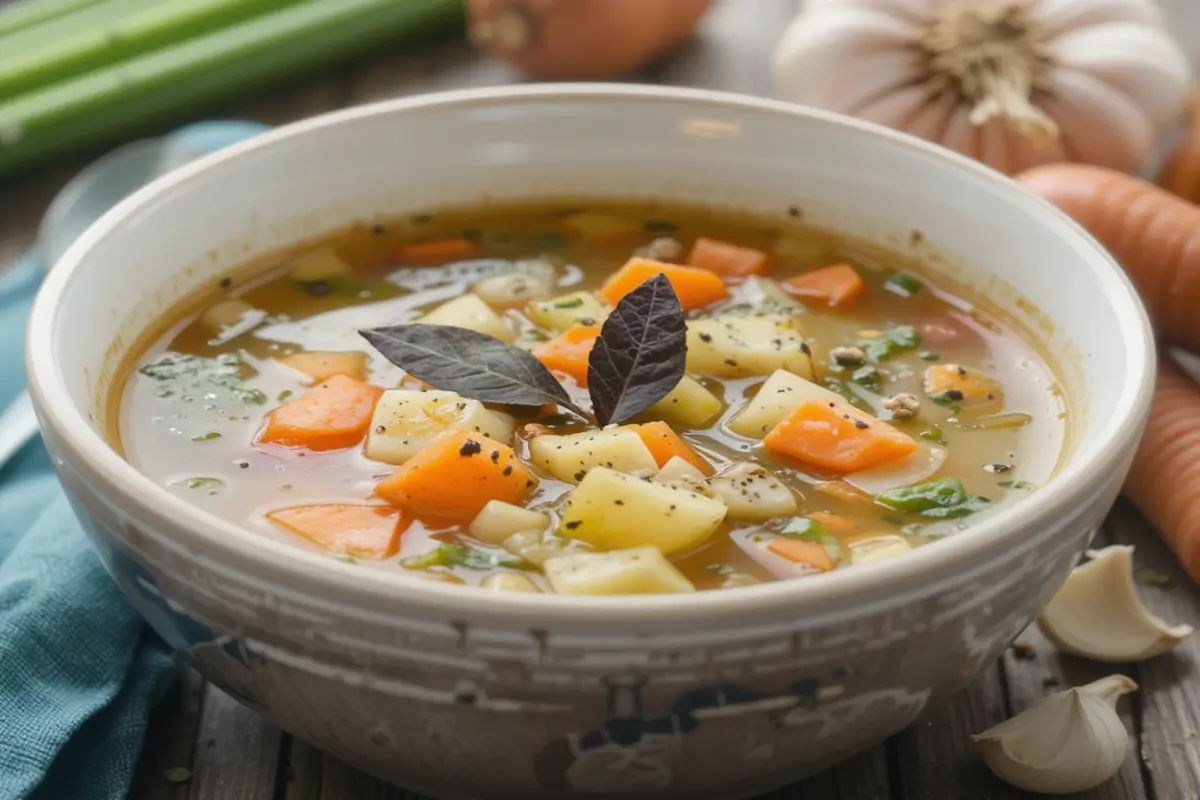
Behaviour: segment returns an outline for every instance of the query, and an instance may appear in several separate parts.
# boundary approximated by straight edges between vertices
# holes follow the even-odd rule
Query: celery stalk
[[[0,97],[13,97],[28,91],[176,43],[298,1],[292,0],[126,0],[91,8],[89,12],[65,16],[38,28],[27,28],[24,34],[0,39],[0,82]]]
[[[45,23],[47,21],[70,13],[85,7],[99,3],[104,0],[38,0],[34,2],[28,0],[16,6],[0,10],[0,37],[4,36],[22,29]]]
[[[212,102],[250,92],[337,61],[359,57],[387,42],[395,43],[462,23],[462,0],[313,0],[267,13],[233,26],[0,103],[0,175],[24,170],[65,151],[133,135],[151,126],[178,120]]]

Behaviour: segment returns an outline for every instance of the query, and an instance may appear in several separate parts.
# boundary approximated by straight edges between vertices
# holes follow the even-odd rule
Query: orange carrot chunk
[[[344,375],[335,375],[294,400],[268,413],[266,424],[259,436],[259,442],[280,444],[292,447],[303,447],[315,451],[339,449],[355,446],[365,437],[375,406],[383,390],[378,387]]]
[[[847,474],[906,456],[915,450],[916,444],[911,438],[887,424],[848,405],[832,407],[828,403],[809,401],[802,404],[767,434],[763,441],[766,447],[776,453],[792,457],[834,473]]]
[[[710,475],[714,473],[714,469],[710,463],[696,452],[665,422],[657,421],[628,427],[634,430],[646,445],[659,467],[665,466],[672,457],[679,457],[691,464],[705,474]]]
[[[835,565],[827,550],[822,544],[800,540],[783,538],[777,538],[768,545],[767,550],[791,562],[807,565],[821,571],[828,571],[833,569]]]
[[[392,506],[345,503],[324,503],[279,509],[266,514],[269,520],[292,533],[307,539],[328,550],[353,557],[379,559],[390,557],[398,553],[400,536],[412,521]]]
[[[846,534],[854,532],[857,527],[848,520],[841,516],[835,514],[824,512],[815,512],[808,514],[809,518],[819,523],[832,533],[839,533]]]
[[[445,239],[421,241],[399,246],[394,253],[396,260],[403,262],[436,262],[470,258],[478,252],[479,248],[477,244],[465,238],[458,237]]]
[[[719,276],[707,270],[669,264],[641,257],[633,257],[607,281],[601,290],[602,295],[611,305],[616,305],[620,299],[657,274],[665,275],[676,293],[683,309],[688,310],[708,305],[727,296],[726,288]]]
[[[688,265],[712,272],[724,278],[740,278],[768,273],[769,268],[769,258],[767,254],[758,250],[741,247],[714,239],[699,237],[695,242],[688,258]]]
[[[872,502],[872,497],[846,482],[841,480],[825,481],[814,485],[815,489],[831,497],[844,502],[854,504]]]
[[[556,338],[541,345],[532,351],[534,356],[549,370],[562,373],[571,377],[581,387],[587,387],[588,358],[602,327],[597,324],[588,325],[577,323],[568,328]]]
[[[793,297],[822,300],[832,307],[846,304],[858,296],[864,290],[864,282],[852,266],[845,264],[837,264],[831,266],[798,275],[783,281],[780,286]]]
[[[410,510],[418,517],[435,517],[456,520],[473,519],[490,500],[519,505],[537,483],[510,447],[478,433],[461,430],[446,433],[434,440],[376,486],[375,494],[390,503]]]

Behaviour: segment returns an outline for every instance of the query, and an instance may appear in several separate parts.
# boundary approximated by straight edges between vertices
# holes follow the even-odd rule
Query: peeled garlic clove
[[[1171,626],[1153,614],[1142,604],[1133,583],[1132,546],[1111,546],[1100,550],[1088,551],[1090,561],[1074,569],[1063,586],[1038,617],[1037,624],[1044,635],[1061,651],[1096,660],[1120,663],[1147,659],[1167,651],[1192,632],[1192,627],[1185,624]]]
[[[1062,140],[1069,143],[1069,151],[1074,160],[1129,173],[1136,172],[1151,150],[1156,134],[1145,113],[1130,99],[1093,76],[1080,71],[1056,68],[1051,71],[1055,92],[1044,100],[1043,109],[1057,121],[1062,133]]]
[[[1161,27],[1162,21],[1160,11],[1153,3],[1135,2],[1128,0],[1043,0],[1039,6],[1039,13],[1044,24],[1044,35],[1048,38],[1056,38],[1077,29],[1113,22],[1132,22],[1154,27]]]
[[[1121,695],[1137,690],[1137,684],[1124,675],[1113,675],[1087,685],[1052,694],[1016,716],[972,737],[989,768],[1004,781],[1028,791],[1052,794],[1068,794],[1093,788],[1112,777],[1120,768],[1129,750],[1129,736],[1115,710],[1117,700]]]

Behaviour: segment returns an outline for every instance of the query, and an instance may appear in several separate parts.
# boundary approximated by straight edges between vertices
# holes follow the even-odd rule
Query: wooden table
[[[354,800],[364,798],[420,800],[418,796],[378,782],[267,725],[219,691],[188,674],[155,713],[133,792],[133,798],[188,800]],[[891,740],[772,798],[814,798],[825,800],[1003,800],[1030,796],[993,779],[974,752],[967,737],[1021,710],[1058,687],[1082,684],[1111,673],[1114,667],[1059,656],[1033,628],[1001,660],[987,669],[971,686]],[[1116,779],[1080,797],[1090,800],[1197,800],[1200,790],[1200,635],[1169,654],[1141,664],[1118,667],[1143,687],[1121,709],[1137,746]],[[343,69],[316,80],[259,97],[244,105],[224,110],[224,114],[276,124],[350,104],[446,88],[507,84],[520,79],[511,70],[481,57],[454,40]],[[722,0],[709,15],[699,38],[633,80],[769,94],[768,55],[798,0]],[[1141,589],[1148,605],[1167,620],[1200,626],[1200,590],[1185,578],[1154,532],[1124,501],[1115,508],[1096,544],[1136,544],[1138,563],[1173,577],[1170,587]],[[83,161],[75,160],[0,188],[0,263],[7,263],[29,245],[46,202]],[[1200,5],[1194,0],[1162,0],[1176,35],[1183,37],[1190,52],[1200,57]]]

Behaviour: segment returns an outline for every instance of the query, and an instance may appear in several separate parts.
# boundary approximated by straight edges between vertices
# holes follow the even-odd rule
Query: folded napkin
[[[168,650],[128,605],[90,547],[56,480],[42,442],[37,438],[0,469],[0,799],[106,800],[126,797],[153,706],[169,686],[175,673]],[[0,277],[0,340],[11,344],[0,349],[0,410],[24,389],[23,343],[30,306],[42,273],[34,259],[25,259]]]

